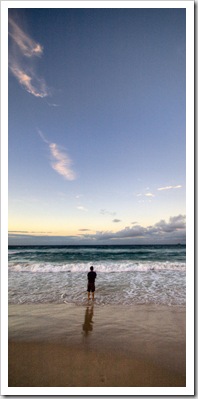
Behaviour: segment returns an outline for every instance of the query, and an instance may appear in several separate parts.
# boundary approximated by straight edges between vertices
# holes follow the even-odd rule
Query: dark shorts
[[[92,282],[88,282],[87,291],[90,292],[90,291],[93,292],[95,291],[95,283]]]

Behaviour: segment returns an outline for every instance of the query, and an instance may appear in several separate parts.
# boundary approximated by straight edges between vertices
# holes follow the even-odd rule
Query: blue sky
[[[9,10],[9,129],[8,133],[9,147],[9,244],[106,244],[185,243],[185,205],[186,136],[186,10],[178,8],[80,9],[26,8]]]

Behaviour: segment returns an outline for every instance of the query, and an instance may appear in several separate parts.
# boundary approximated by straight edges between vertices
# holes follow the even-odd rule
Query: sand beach
[[[8,387],[185,387],[186,383],[185,340],[185,306],[145,305],[108,305],[102,306],[88,301],[80,306],[72,304],[35,304],[9,305],[9,334]]]

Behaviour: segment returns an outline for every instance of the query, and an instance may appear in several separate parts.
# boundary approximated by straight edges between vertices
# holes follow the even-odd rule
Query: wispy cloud
[[[26,231],[14,230],[10,230],[8,231],[9,235],[11,233],[22,233],[23,234],[24,233],[25,234],[30,232]]]
[[[150,197],[151,198],[156,196],[152,193],[150,192],[147,193],[143,194],[140,193],[136,194],[136,197]]]
[[[177,185],[175,186],[169,186],[161,187],[156,190],[160,191],[165,190],[178,189],[183,187],[181,185]]]
[[[51,107],[59,107],[62,105],[55,103],[51,103],[47,102],[48,106]]]
[[[121,222],[121,220],[120,219],[116,219],[116,218],[112,220],[112,222],[117,223]]]
[[[36,56],[40,56],[43,52],[43,47],[38,43],[37,43],[26,34],[16,23],[10,16],[9,18],[9,34],[17,45],[24,56],[29,57]]]
[[[154,194],[151,192],[147,192],[143,194],[141,193],[136,194],[136,197],[141,197],[141,200],[138,202],[142,203],[144,202],[143,197],[151,198],[150,199],[150,200],[156,196],[158,194]],[[166,186],[157,188],[157,191],[170,190],[183,188],[182,187],[181,185],[174,185],[176,186],[171,185],[170,186]],[[147,190],[149,189],[148,187]]]
[[[43,47],[38,43],[37,43],[21,29],[13,19],[9,16],[9,26],[8,31],[11,41],[9,48],[9,68],[12,73],[16,78],[21,86],[28,92],[34,96],[42,98],[49,95],[49,91],[46,84],[44,79],[39,77],[36,72],[35,67],[33,60],[36,57],[41,57],[43,53]]]
[[[155,195],[149,192],[150,193],[146,193],[145,196],[148,197],[154,197]]]
[[[45,232],[41,231],[37,232],[39,231],[25,231],[15,230],[13,231],[8,231],[9,234],[15,233],[18,234],[52,234],[52,232],[50,231]]]
[[[86,212],[88,211],[87,208],[86,208],[83,206],[77,206],[77,209],[81,211]]]
[[[72,162],[68,155],[65,152],[61,151],[56,143],[50,143],[49,146],[53,159],[52,164],[52,168],[58,173],[68,180],[75,180],[76,178],[75,172],[71,169]]]
[[[49,145],[50,144],[49,140],[47,140],[45,136],[41,130],[39,129],[37,129],[39,135],[44,142]]]
[[[67,180],[71,181],[76,179],[76,175],[74,171],[72,169],[72,162],[70,158],[66,152],[62,150],[60,150],[59,146],[55,143],[49,142],[44,135],[39,129],[38,132],[43,141],[47,144],[50,151],[51,157],[51,165],[54,170],[61,175]]]
[[[105,209],[101,209],[100,212],[101,215],[106,215],[115,216],[116,214],[116,212],[112,212]]]
[[[48,90],[45,82],[44,79],[38,78],[33,70],[27,70],[27,68],[26,67],[26,71],[21,68],[23,67],[19,65],[16,60],[12,60],[9,65],[11,71],[18,81],[26,90],[28,92],[36,97],[38,97],[42,98],[47,96],[48,94]]]

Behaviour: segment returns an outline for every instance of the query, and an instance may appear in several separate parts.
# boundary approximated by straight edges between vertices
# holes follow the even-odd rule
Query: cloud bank
[[[140,244],[144,239],[144,243],[152,241],[156,243],[161,242],[166,242],[169,240],[170,244],[174,239],[177,242],[184,242],[186,237],[186,219],[184,215],[179,215],[174,217],[170,217],[169,221],[162,220],[152,226],[145,227],[138,225],[132,227],[128,227],[128,226],[121,230],[114,233],[110,231],[106,232],[97,232],[91,235],[85,234],[84,238],[90,239],[96,241],[106,241],[110,244],[117,240],[123,241],[126,240],[131,240],[131,243],[133,243],[133,239],[138,239]]]
[[[49,91],[46,84],[44,79],[39,77],[36,72],[35,67],[33,60],[36,57],[41,57],[43,53],[43,47],[38,43],[37,43],[22,30],[11,17],[9,17],[8,24],[8,31],[10,39],[9,50],[9,68],[12,73],[18,81],[21,86],[29,93],[36,97],[42,98],[49,95]]]
[[[70,244],[95,245],[130,244],[179,244],[177,243],[185,244],[186,236],[186,220],[185,215],[177,215],[179,216],[170,217],[168,222],[161,220],[152,226],[144,227],[140,225],[136,225],[132,227],[126,227],[123,229],[116,232],[108,231],[99,231],[93,234],[88,233],[89,229],[83,228],[79,229],[80,234],[73,236],[61,236],[43,235],[33,236],[30,234],[14,234],[10,231],[9,238],[9,244],[14,245],[20,242],[21,244],[25,243],[30,245],[32,243],[40,244],[44,243],[53,244]]]

